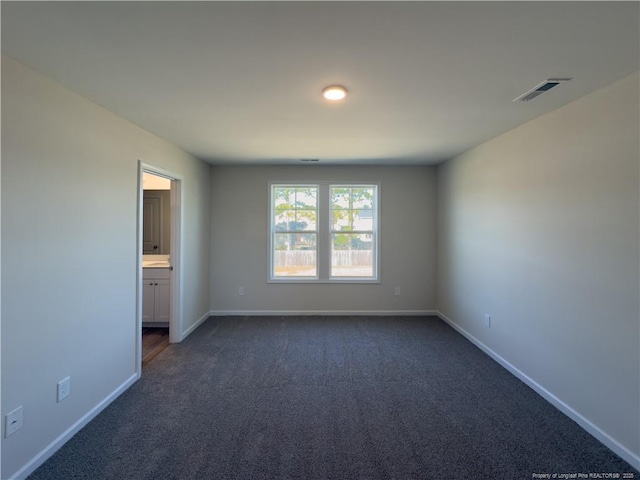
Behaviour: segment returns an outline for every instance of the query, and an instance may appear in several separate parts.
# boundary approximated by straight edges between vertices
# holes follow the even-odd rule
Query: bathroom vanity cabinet
[[[142,315],[142,321],[144,326],[152,326],[163,327],[169,325],[170,313],[170,268],[143,268]]]

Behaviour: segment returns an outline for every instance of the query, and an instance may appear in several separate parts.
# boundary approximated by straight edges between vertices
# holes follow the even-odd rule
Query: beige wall
[[[635,74],[500,136],[438,167],[438,245],[438,308],[460,328],[497,354],[566,406],[594,434],[638,467],[640,417],[639,298],[639,122],[638,75]],[[483,314],[492,315],[491,328],[483,327]]]
[[[212,222],[211,289],[212,308],[214,312],[365,312],[370,311],[411,312],[435,309],[435,170],[430,167],[354,167],[306,166],[233,167],[214,166],[211,171],[211,202]],[[380,284],[268,284],[268,244],[269,220],[268,181],[340,181],[380,182]],[[245,295],[240,297],[237,290],[241,286],[245,286]],[[401,287],[401,296],[394,296],[394,287]]]
[[[2,416],[22,404],[24,411],[24,427],[2,442],[2,478],[7,478],[39,456],[44,449],[122,386],[136,376],[136,249],[138,160],[181,174],[184,180],[183,283],[184,287],[183,330],[187,329],[209,311],[209,166],[153,135],[43,77],[10,58],[2,56]],[[71,396],[56,404],[56,382],[71,375]]]

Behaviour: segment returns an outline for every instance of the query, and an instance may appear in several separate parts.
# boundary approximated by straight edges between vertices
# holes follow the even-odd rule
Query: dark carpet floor
[[[223,317],[209,319],[182,343],[167,347],[143,370],[143,378],[107,408],[34,473],[29,479],[134,479],[138,480],[189,479],[488,479],[532,479],[534,473],[631,473],[640,478],[635,470],[439,319],[430,317]]]

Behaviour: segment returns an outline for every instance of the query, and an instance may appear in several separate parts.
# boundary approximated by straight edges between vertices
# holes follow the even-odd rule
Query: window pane
[[[364,209],[373,209],[373,188],[369,187],[359,187],[351,189],[351,193],[352,201],[353,208]]]
[[[346,187],[331,187],[331,204],[332,208],[349,208],[350,204],[350,188]]]
[[[373,215],[374,187],[341,187],[331,187],[331,214],[332,230],[337,231],[373,231]]]
[[[300,188],[295,188],[295,202],[296,208],[305,209],[317,209],[317,187],[302,187]]]
[[[371,234],[332,233],[331,258],[331,277],[374,277],[373,246],[373,238]]]
[[[274,216],[273,221],[275,231],[315,231],[317,228],[317,187],[278,186],[273,188]]]
[[[316,264],[317,252],[316,240],[317,236],[315,233],[294,234],[284,233],[274,233],[273,270],[274,277],[313,277],[317,276],[317,268]]]
[[[340,186],[331,188],[331,202],[332,208],[373,208],[374,191],[374,187],[369,186],[357,187],[352,187]]]
[[[373,231],[373,211],[369,209],[363,209],[359,210],[354,210],[354,230],[362,231],[365,230]]]
[[[289,187],[273,187],[273,203],[275,207],[276,214],[284,210],[291,209],[295,203],[295,188]]]
[[[317,228],[317,212],[314,210],[285,210],[275,216],[275,231],[315,231]]]
[[[314,231],[317,229],[317,210],[297,210],[295,220],[296,226],[295,230]]]
[[[331,211],[332,221],[332,230],[343,231],[347,231],[352,230],[352,224],[350,212],[349,210],[339,209],[335,209]]]
[[[295,210],[283,210],[276,213],[274,221],[275,230],[280,231],[287,231],[292,229],[291,226],[295,221]]]

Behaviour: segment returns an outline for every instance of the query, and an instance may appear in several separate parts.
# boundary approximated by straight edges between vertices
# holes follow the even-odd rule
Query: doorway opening
[[[149,362],[169,344],[179,342],[181,338],[181,285],[180,264],[181,256],[180,241],[182,212],[181,189],[181,177],[163,169],[139,162],[138,235],[138,277],[136,334],[137,340],[137,372],[139,377],[142,371],[142,366]]]

